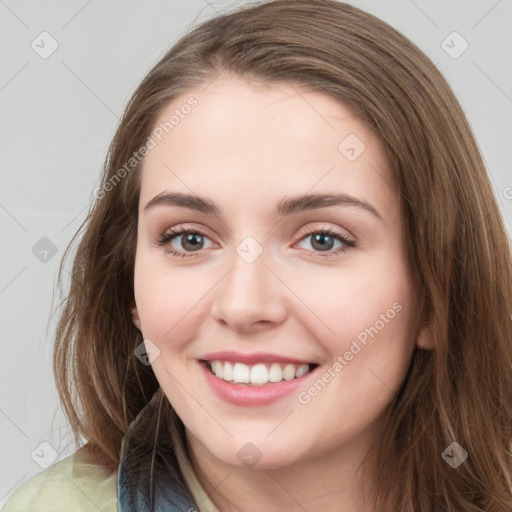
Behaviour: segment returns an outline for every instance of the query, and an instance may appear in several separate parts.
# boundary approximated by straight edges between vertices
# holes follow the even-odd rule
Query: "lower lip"
[[[314,372],[316,368],[302,376],[288,381],[284,380],[276,383],[270,383],[259,386],[240,384],[234,384],[217,377],[212,373],[204,362],[199,362],[206,379],[212,390],[222,399],[232,404],[240,406],[263,406],[275,402],[284,397],[291,394],[299,388],[310,375]]]

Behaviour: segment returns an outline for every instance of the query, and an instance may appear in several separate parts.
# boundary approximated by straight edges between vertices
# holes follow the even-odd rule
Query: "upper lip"
[[[221,352],[216,352],[204,354],[200,359],[207,361],[227,361],[235,363],[238,362],[250,365],[261,363],[269,363],[278,362],[298,365],[305,364],[311,364],[311,361],[301,360],[276,354],[266,353],[243,353],[231,351],[219,351]]]

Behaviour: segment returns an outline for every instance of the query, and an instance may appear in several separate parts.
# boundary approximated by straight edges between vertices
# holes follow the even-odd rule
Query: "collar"
[[[122,441],[120,461],[117,480],[118,512],[196,512],[200,511],[189,489],[181,483],[177,482],[171,486],[165,479],[158,475],[154,475],[154,493],[152,498],[150,476],[146,470],[133,470],[134,466],[138,468],[151,468],[152,449],[146,449],[150,444],[145,442],[141,451],[140,442],[134,442],[139,439],[143,428],[142,439],[151,441],[151,428],[148,435],[144,436],[146,429],[144,425],[149,417],[154,417],[154,408],[158,409],[159,402],[162,398],[159,390],[137,416],[130,426]],[[175,452],[169,459],[169,465],[185,480],[179,461],[178,456]],[[129,478],[135,478],[137,483],[135,496],[129,490]],[[129,474],[127,470],[129,465],[132,469]],[[180,448],[180,443],[178,443],[178,451]]]

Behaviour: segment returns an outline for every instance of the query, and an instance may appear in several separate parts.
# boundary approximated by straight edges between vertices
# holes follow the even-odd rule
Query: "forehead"
[[[254,204],[268,203],[272,194],[279,196],[336,189],[348,193],[360,195],[381,204],[392,201],[393,191],[389,160],[378,137],[346,106],[332,97],[296,84],[278,83],[269,84],[251,83],[239,79],[219,78],[205,88],[192,89],[162,109],[154,128],[167,126],[167,132],[145,158],[142,171],[141,204],[165,190],[201,193],[233,200],[233,191]],[[195,103],[194,108],[182,107],[190,103],[192,97]],[[169,129],[171,116],[174,121]]]

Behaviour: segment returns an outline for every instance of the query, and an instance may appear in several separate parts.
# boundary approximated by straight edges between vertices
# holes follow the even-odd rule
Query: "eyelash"
[[[323,255],[321,251],[310,251],[313,253],[321,257],[332,257],[340,253],[346,253],[356,246],[355,242],[340,233],[328,228],[323,229],[306,229],[300,232],[301,237],[298,242],[300,242],[312,234],[321,234],[330,236],[337,239],[343,243],[346,247],[341,247],[334,250],[325,251]],[[200,251],[185,253],[177,251],[171,248],[170,243],[173,239],[181,235],[188,234],[197,234],[209,238],[208,235],[199,229],[187,229],[182,227],[178,227],[165,232],[161,235],[157,242],[158,247],[162,247],[168,245],[166,252],[178,257],[192,257],[196,256],[196,252],[200,252]]]

